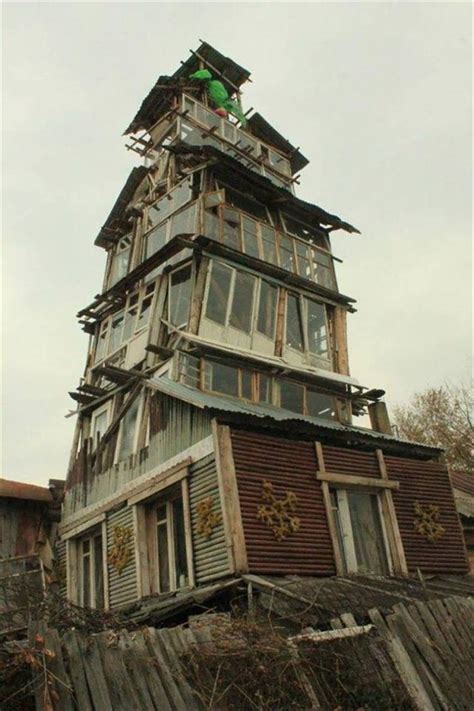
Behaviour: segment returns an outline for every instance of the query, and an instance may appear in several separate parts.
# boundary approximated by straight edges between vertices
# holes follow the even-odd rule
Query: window
[[[269,338],[273,339],[275,331],[277,301],[278,289],[267,282],[262,280],[260,284],[259,302],[257,322],[257,331],[261,333]]]
[[[186,327],[188,320],[191,293],[191,264],[170,273],[169,299],[169,322],[178,327]]]
[[[303,352],[304,348],[303,330],[302,326],[301,311],[301,307],[299,299],[296,295],[288,294],[286,324],[286,345],[291,348],[298,351]]]
[[[234,270],[220,262],[212,261],[211,275],[207,299],[206,310],[206,317],[222,325],[226,324],[227,307],[230,291],[232,277]]]
[[[230,311],[229,324],[233,327],[249,334],[252,326],[253,304],[256,278],[245,272],[237,271],[234,274],[234,282],[232,304]]]
[[[186,177],[183,181],[149,207],[147,213],[147,218],[145,230],[147,231],[161,223],[183,206],[192,199],[192,186],[191,177]]]
[[[205,361],[204,370],[204,389],[210,391],[237,397],[239,396],[239,369],[222,363]]]
[[[322,417],[330,419],[336,419],[337,415],[335,399],[334,396],[316,391],[309,388],[307,388],[306,395],[306,410],[308,415],[318,417]]]
[[[102,535],[100,530],[97,530],[85,537],[78,539],[77,544],[78,579],[79,583],[79,604],[85,607],[98,608],[104,608],[104,584],[103,561],[103,552]]]
[[[96,449],[109,424],[110,410],[110,403],[107,403],[104,407],[100,408],[93,412],[91,419],[91,431],[90,435],[92,440],[92,452]]]
[[[390,568],[387,548],[380,510],[378,494],[366,492],[354,489],[337,489],[330,490],[331,498],[332,512],[341,554],[344,572],[349,573],[372,573],[380,575],[388,574]]]
[[[139,415],[141,399],[137,396],[122,419],[119,432],[117,453],[116,460],[118,462],[127,458],[135,452],[136,444],[137,426]]]
[[[184,513],[182,489],[179,487],[169,492],[166,497],[162,497],[154,503],[148,506],[148,523],[154,544],[150,554],[154,570],[155,580],[151,581],[154,591],[162,593],[186,587],[189,583],[189,574],[186,547],[186,537],[184,521]]]
[[[128,272],[128,268],[130,256],[132,240],[132,235],[130,234],[120,240],[112,256],[112,261],[110,273],[110,287],[112,286],[125,276]]]
[[[141,301],[138,318],[135,330],[138,331],[147,325],[149,320],[156,282],[151,282],[153,283],[147,285]]]
[[[296,382],[285,380],[279,380],[280,400],[280,405],[282,408],[303,414],[304,412],[304,386]]]
[[[308,341],[308,349],[311,354],[327,358],[329,357],[328,348],[328,339],[326,315],[326,307],[322,304],[309,299],[305,299],[306,315],[306,325]]]

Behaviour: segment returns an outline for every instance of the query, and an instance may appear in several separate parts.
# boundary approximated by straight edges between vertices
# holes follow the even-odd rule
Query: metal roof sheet
[[[208,393],[174,381],[165,375],[160,377],[151,377],[146,384],[167,395],[183,401],[202,409],[208,409],[257,417],[262,419],[266,418],[280,423],[287,422],[302,422],[322,429],[366,437],[376,440],[415,446],[431,452],[437,452],[441,450],[418,443],[398,439],[394,436],[359,427],[346,425],[332,420],[299,414],[279,407],[254,403],[248,403],[244,401],[219,395]]]
[[[266,143],[278,149],[289,156],[293,174],[303,169],[310,162],[307,158],[275,129],[269,122],[267,122],[261,114],[257,112],[248,119],[248,123],[254,135]]]
[[[51,493],[47,488],[31,484],[0,478],[0,497],[12,498],[50,503],[54,500]]]

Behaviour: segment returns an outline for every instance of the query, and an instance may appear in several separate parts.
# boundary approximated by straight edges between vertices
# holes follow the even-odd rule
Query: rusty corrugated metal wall
[[[250,572],[282,574],[305,574],[326,575],[335,573],[333,554],[320,485],[316,478],[317,465],[314,442],[289,440],[275,436],[232,429],[232,443]],[[467,573],[467,566],[462,536],[447,469],[441,463],[386,456],[385,461],[389,478],[400,482],[400,490],[392,493],[409,570],[414,571],[418,568],[425,572]],[[272,483],[276,495],[280,498],[288,491],[294,492],[299,500],[295,514],[301,519],[300,530],[279,543],[269,528],[257,519],[257,512],[262,500],[262,484],[266,480]],[[348,448],[323,445],[325,467],[328,472],[381,478],[376,452],[363,452]],[[436,543],[430,543],[414,529],[415,500],[426,506],[433,503],[440,508],[440,524],[446,529],[443,535]]]
[[[328,575],[335,574],[332,546],[329,534],[321,489],[315,475],[317,466],[314,443],[307,441],[295,441],[233,429],[231,435],[249,567],[250,571],[273,574],[295,574]],[[278,498],[284,497],[287,490],[297,495],[297,506],[295,514],[300,520],[300,529],[284,540],[278,541],[270,528],[257,519],[257,511],[262,502],[262,487],[264,480],[271,483]]]
[[[461,527],[455,505],[453,494],[447,469],[441,463],[420,461],[397,457],[386,456],[385,460],[389,477],[400,482],[400,489],[392,494],[408,566],[411,571],[420,568],[423,572],[466,573],[468,569],[466,559]],[[414,523],[415,515],[414,505],[416,501],[425,507],[433,504],[439,507],[439,522],[445,530],[441,538],[433,544],[416,532]]]

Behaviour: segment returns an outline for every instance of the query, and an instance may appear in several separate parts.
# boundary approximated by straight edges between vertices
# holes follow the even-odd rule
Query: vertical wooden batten
[[[225,534],[231,572],[238,573],[248,573],[248,564],[245,539],[242,520],[234,460],[232,450],[232,445],[229,426],[219,425],[217,421],[212,419],[212,429],[214,440],[217,470]]]
[[[342,575],[345,573],[335,525],[332,513],[332,506],[328,481],[320,481],[326,513],[328,526],[333,549],[336,571],[338,575]],[[323,451],[321,443],[316,440],[315,445],[316,454],[318,465],[318,470],[321,472],[326,473]]]
[[[400,533],[391,489],[385,488],[380,491],[382,509],[385,525],[393,565],[395,574],[407,575],[408,571],[403,544]],[[380,471],[381,478],[385,480],[389,479],[384,459],[383,452],[381,449],[376,449],[377,460]]]

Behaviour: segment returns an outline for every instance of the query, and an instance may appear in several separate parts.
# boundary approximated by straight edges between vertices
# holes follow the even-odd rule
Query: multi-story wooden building
[[[77,423],[67,481],[61,530],[69,598],[83,605],[116,607],[145,596],[199,585],[244,572],[327,576],[362,572],[382,575],[427,572],[465,573],[467,569],[465,550],[449,478],[439,450],[398,440],[391,431],[381,390],[367,389],[350,374],[345,319],[354,309],[354,299],[339,292],[330,240],[332,231],[358,232],[352,225],[295,195],[296,175],[309,161],[258,113],[244,117],[240,90],[250,73],[205,43],[171,77],[160,76],[127,130],[128,146],[145,158],[143,165],[132,170],[95,242],[108,253],[102,292],[78,314],[90,340],[84,376],[72,396],[78,402]],[[372,429],[357,425],[358,417],[369,411]]]

